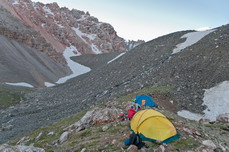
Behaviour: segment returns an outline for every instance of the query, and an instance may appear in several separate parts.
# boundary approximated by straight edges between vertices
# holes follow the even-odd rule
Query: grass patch
[[[81,137],[87,137],[91,135],[92,133],[92,131],[88,129],[84,130],[86,131],[81,131],[83,132],[78,135]]]
[[[47,151],[51,151],[55,150],[55,147],[51,147],[47,145],[52,145],[52,142],[58,140],[63,132],[63,129],[78,121],[78,120],[82,118],[82,117],[86,112],[86,110],[75,115],[68,117],[57,122],[52,124],[52,125],[45,127],[39,129],[34,131],[27,135],[30,139],[26,144],[27,145],[34,144],[35,147],[41,147],[45,149]],[[16,145],[16,143],[22,138],[18,138],[9,142],[10,145]],[[36,138],[42,131],[42,134],[38,140],[36,140]],[[51,132],[54,132],[54,135],[49,135],[47,134]]]
[[[212,129],[224,130],[225,131],[229,131],[229,126],[226,124],[221,123],[218,123],[214,124],[210,124],[205,126]]]
[[[25,99],[25,97],[24,97],[26,93],[32,92],[33,89],[25,87],[13,86],[4,85],[0,85],[0,110],[3,109],[4,109],[19,103],[20,101]]]
[[[175,140],[174,142],[170,143],[177,148],[176,149],[182,150],[189,149],[189,150],[197,147],[201,144],[199,143],[193,139],[189,138],[185,139],[186,138],[179,138],[181,139]]]

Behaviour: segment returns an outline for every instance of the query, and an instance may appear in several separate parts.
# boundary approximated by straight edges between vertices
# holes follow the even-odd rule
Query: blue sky
[[[119,36],[125,39],[136,40],[140,39],[146,41],[151,40],[159,36],[167,34],[172,32],[184,30],[196,29],[204,27],[212,27],[212,28],[227,24],[229,24],[229,13],[228,9],[229,4],[229,0],[32,0],[35,1],[39,1],[45,3],[57,2],[60,7],[66,6],[70,9],[74,8],[80,10],[84,11],[88,11],[93,16],[97,17],[100,21],[110,23],[114,28]]]

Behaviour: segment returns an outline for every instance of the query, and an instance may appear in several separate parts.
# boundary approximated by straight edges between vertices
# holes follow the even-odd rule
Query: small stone
[[[104,131],[108,130],[111,126],[111,124],[106,124],[108,125],[104,125],[102,128],[102,131]]]
[[[116,145],[117,144],[117,140],[114,139],[112,142],[113,145]]]
[[[130,145],[127,150],[127,152],[138,152],[138,150],[137,146],[133,145]]]
[[[70,132],[67,131],[63,133],[62,134],[59,139],[58,141],[60,145],[61,144],[63,143],[68,139]]]
[[[41,131],[35,139],[35,141],[38,141],[42,135],[44,133],[42,132]]]
[[[86,148],[84,148],[79,152],[86,152]]]
[[[193,133],[192,130],[189,129],[184,127],[182,130],[186,133],[190,135],[194,134]]]
[[[200,136],[202,136],[202,134],[197,131],[195,131],[195,135]]]
[[[49,132],[47,135],[51,136],[54,135],[54,132]]]
[[[160,145],[158,149],[159,151],[160,152],[165,152],[165,147],[162,145]]]
[[[210,120],[209,119],[201,118],[199,121],[200,124],[205,125],[209,124]]]

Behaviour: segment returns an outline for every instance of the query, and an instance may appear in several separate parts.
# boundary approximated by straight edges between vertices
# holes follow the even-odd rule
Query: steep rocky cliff
[[[56,61],[61,63],[65,63],[65,59],[63,58],[62,54],[55,51],[50,43],[47,43],[45,39],[37,32],[33,29],[27,25],[26,25],[14,16],[11,13],[1,6],[0,7],[0,35],[5,37],[10,40],[14,40],[18,42],[22,43],[28,46],[41,52],[43,52]],[[0,2],[0,6],[1,5],[5,3]]]
[[[39,33],[40,33],[43,38],[58,52],[63,52],[67,46],[72,45],[76,47],[78,52],[82,54],[96,54],[105,52],[122,51],[126,51],[125,43],[124,39],[119,37],[114,29],[110,24],[106,23],[99,22],[98,19],[92,16],[88,13],[74,9],[70,10],[67,8],[60,8],[57,3],[48,4],[44,5],[44,4],[38,2],[36,3],[29,0],[0,0],[0,5],[1,5],[8,10],[25,24],[31,27]]]

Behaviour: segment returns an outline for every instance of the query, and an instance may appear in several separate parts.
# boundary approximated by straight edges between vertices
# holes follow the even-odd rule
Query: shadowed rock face
[[[93,54],[99,51],[102,52],[125,51],[126,49],[125,43],[124,39],[119,37],[114,29],[110,24],[106,23],[99,22],[98,19],[92,16],[87,12],[87,13],[75,9],[71,10],[67,8],[60,8],[57,3],[48,4],[44,5],[44,4],[38,2],[36,3],[29,0],[18,0],[12,1],[0,0],[2,6],[8,10],[25,24],[31,27],[35,30],[40,33],[43,38],[49,43],[51,44],[54,49],[58,52],[63,52],[66,47],[72,45],[76,47],[78,51],[82,54]]]
[[[56,62],[47,56],[46,54],[30,48],[13,40],[8,40],[6,37],[0,36],[0,72],[0,82],[9,82],[13,83],[20,82],[25,82],[30,84],[36,87],[44,87],[44,82],[55,82],[61,77],[62,77],[71,72],[69,68],[65,65]]]
[[[0,82],[11,82],[9,83],[25,82],[30,84],[36,87],[44,87],[44,82],[56,82],[60,78],[65,76],[71,73],[71,71],[67,65],[65,64],[65,60],[62,54],[57,52],[53,49],[51,45],[47,43],[45,39],[41,37],[41,35],[31,28],[25,25],[19,20],[15,17],[10,14],[6,9],[0,7],[0,54]]]

